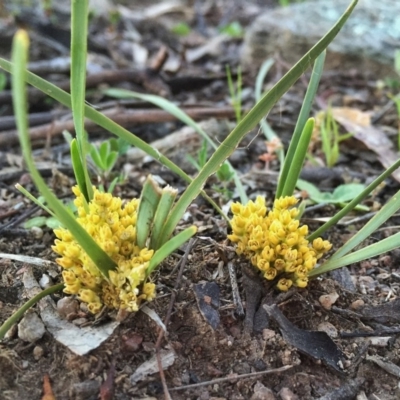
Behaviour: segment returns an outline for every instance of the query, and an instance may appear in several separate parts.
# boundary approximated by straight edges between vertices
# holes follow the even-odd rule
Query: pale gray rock
[[[24,317],[18,325],[18,337],[23,340],[27,342],[33,343],[37,341],[42,338],[45,332],[45,327],[42,321],[35,312],[30,312]]]
[[[276,398],[272,390],[264,386],[261,382],[257,381],[257,382],[254,386],[254,392],[250,400],[276,400]]]
[[[318,0],[299,3],[293,3],[287,7],[279,7],[261,14],[247,30],[243,47],[242,60],[245,65],[259,65],[267,58],[279,52],[284,60],[293,63],[297,62],[336,22],[351,2],[350,0],[337,0],[333,1]],[[344,69],[353,68],[364,69],[382,75],[393,74],[394,54],[396,49],[400,49],[400,1],[392,0],[359,0],[357,6],[341,31],[328,48],[328,54],[326,64],[326,69],[340,68]]]

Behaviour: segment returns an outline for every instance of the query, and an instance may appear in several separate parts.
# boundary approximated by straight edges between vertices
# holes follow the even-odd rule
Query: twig
[[[139,109],[131,110],[118,107],[103,112],[103,114],[122,126],[130,126],[133,124],[154,123],[158,123],[176,121],[176,118],[164,110],[150,109]],[[59,135],[65,130],[73,132],[74,128],[73,120],[62,121],[58,120],[50,123],[31,128],[29,132],[31,140],[46,139],[49,135],[54,136]],[[232,107],[211,108],[207,107],[192,108],[188,107],[181,110],[185,112],[192,118],[196,120],[201,120],[209,118],[225,119],[226,118],[234,118],[234,111]],[[0,146],[5,145],[12,145],[18,142],[18,132],[14,130],[0,132]],[[102,129],[95,123],[85,119],[85,128],[88,132],[99,131]]]
[[[183,257],[180,261],[180,267],[173,291],[172,292],[168,310],[164,321],[164,325],[167,326],[169,322],[172,312],[173,307],[175,302],[177,289],[179,288],[180,283],[183,273],[183,271],[186,265],[190,252],[196,241],[196,239],[191,239],[188,244],[185,253]],[[165,331],[159,327],[159,333],[158,338],[156,344],[156,354],[159,371],[164,393],[165,400],[170,400],[172,399],[169,393],[164,373],[162,366],[162,362],[160,352],[161,343],[164,336]]]
[[[289,365],[274,369],[257,372],[245,374],[240,375],[236,376],[220,378],[204,382],[172,388],[171,387],[170,391],[174,391],[190,389],[208,385],[212,385],[218,383],[235,380],[250,378],[258,377],[258,376],[270,374],[275,373],[279,373],[287,370],[293,368],[293,365]]]
[[[231,261],[227,263],[230,278],[232,291],[233,300],[236,307],[236,311],[238,315],[238,316],[242,317],[245,315],[243,306],[238,288],[237,280],[236,276],[236,272],[232,262]]]

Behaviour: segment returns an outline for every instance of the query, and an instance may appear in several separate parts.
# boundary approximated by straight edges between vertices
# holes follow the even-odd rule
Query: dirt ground
[[[254,278],[254,271],[235,255],[232,245],[226,238],[227,225],[201,197],[189,209],[178,229],[194,224],[198,227],[198,239],[180,249],[163,263],[156,275],[158,297],[148,305],[162,320],[169,319],[166,335],[160,336],[159,326],[145,312],[122,316],[108,311],[98,320],[80,308],[68,320],[76,325],[93,325],[93,329],[117,318],[121,322],[106,341],[86,355],[76,355],[46,331],[41,339],[31,343],[20,339],[16,325],[0,344],[0,399],[83,399],[202,399],[304,400],[321,399],[391,400],[400,398],[400,306],[397,295],[400,290],[399,250],[312,281],[307,288],[278,293],[266,283]],[[145,16],[133,21],[127,10],[135,9],[126,2],[124,16],[116,23],[109,11],[101,9],[92,19],[89,41],[92,78],[88,78],[88,101],[109,112],[120,123],[149,143],[162,139],[158,149],[192,175],[196,169],[187,161],[186,154],[197,155],[202,141],[189,130],[182,133],[182,125],[145,102],[117,101],[100,92],[106,87],[117,87],[164,95],[192,114],[216,140],[220,140],[229,133],[235,119],[226,82],[225,64],[237,75],[242,36],[227,38],[219,50],[202,48],[218,36],[218,28],[236,20],[245,30],[257,13],[277,6],[276,2],[253,2],[246,9],[245,2],[188,2],[183,9],[159,11],[150,23]],[[53,261],[56,257],[50,247],[55,238],[47,226],[33,231],[23,228],[24,221],[41,214],[13,187],[18,182],[36,194],[30,178],[24,169],[13,123],[8,82],[0,97],[0,253],[31,256]],[[314,115],[328,104],[369,114],[372,121],[364,133],[397,143],[398,115],[388,95],[397,93],[369,70],[324,71],[313,111]],[[29,109],[34,154],[42,174],[60,198],[71,198],[70,186],[74,183],[67,145],[61,134],[64,129],[71,130],[69,111],[32,90]],[[31,59],[38,74],[62,86],[68,79],[68,66],[57,70],[49,66],[49,60],[68,55],[67,12],[56,2],[56,11],[28,19],[29,11],[10,13],[8,8],[1,9],[1,57],[9,58],[10,38],[17,25],[28,26],[31,36]],[[321,166],[308,168],[303,177],[325,190],[331,190],[343,182],[369,183],[383,171],[384,150],[354,137],[341,142],[339,160],[333,169],[324,168],[320,140],[314,139],[312,154]],[[279,166],[276,160],[265,163],[265,137],[255,129],[232,155],[231,162],[241,175],[250,199],[261,193],[272,204]],[[46,272],[55,284],[61,281],[60,269],[54,267],[48,272],[45,268],[0,257],[0,321],[4,321],[29,298],[22,277],[30,269],[38,282]],[[163,166],[132,151],[118,159],[117,171],[125,171],[125,180],[115,188],[121,198],[138,197],[145,177],[150,173],[182,192],[186,184]],[[286,146],[293,130],[310,75],[309,71],[279,102],[267,120]],[[156,355],[173,354],[173,361],[164,371],[168,395],[158,372],[149,373],[136,380],[131,378],[142,364]],[[326,236],[336,250],[367,222],[366,217],[333,227]],[[393,177],[362,204],[376,210],[398,191],[399,182]],[[247,111],[254,103],[253,89],[257,70],[243,70],[242,108]],[[305,212],[303,220],[313,232],[336,209],[327,205]],[[395,215],[363,245],[371,244],[399,231],[399,216]],[[284,54],[279,54],[266,82],[266,88],[276,82],[288,68]],[[217,179],[212,177],[206,187],[207,193],[223,207],[229,202]],[[172,35],[171,28],[183,20],[192,28],[187,36]],[[90,140],[99,141],[109,138],[107,132],[87,125]],[[51,298],[56,302],[65,295],[56,292]],[[154,10],[145,1],[141,11]],[[166,63],[160,61],[165,53],[170,54]],[[355,211],[350,220],[365,214]],[[32,311],[40,315],[41,309],[36,305]],[[307,334],[316,330],[329,335]],[[135,32],[141,37],[132,45]],[[184,62],[181,57],[184,51],[189,55]],[[201,47],[204,55],[194,54]],[[169,136],[178,132],[179,139]]]

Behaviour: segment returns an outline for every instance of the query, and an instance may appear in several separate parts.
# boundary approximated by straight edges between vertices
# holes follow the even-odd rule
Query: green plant
[[[340,134],[338,125],[335,120],[332,114],[332,110],[329,105],[327,111],[323,111],[318,114],[316,118],[317,122],[317,126],[316,130],[320,133],[322,145],[322,150],[324,154],[326,166],[332,168],[336,163],[340,154],[339,143],[349,138],[353,135],[352,133]],[[313,160],[312,154],[308,154],[309,159]]]
[[[228,185],[232,180],[235,176],[235,172],[230,165],[230,164],[225,161],[219,168],[216,173],[216,176],[220,183],[212,186],[212,189],[222,194],[224,199],[231,199],[233,193],[228,189]],[[187,158],[192,165],[199,171],[204,167],[208,159],[208,143],[204,140],[200,149],[197,156],[197,160],[192,157],[191,155],[187,155]]]
[[[293,1],[289,0],[277,0],[279,1],[279,5],[283,7],[285,7],[289,5]],[[293,2],[299,3],[305,0],[296,0]]]
[[[333,192],[321,192],[316,186],[309,182],[299,179],[298,180],[296,185],[298,189],[307,192],[308,198],[313,202],[319,204],[333,204],[343,208],[346,204],[357,196],[361,194],[365,189],[365,185],[358,183],[354,183],[342,184],[335,188]],[[369,208],[359,204],[355,208],[356,210],[361,211],[369,211]]]
[[[237,71],[237,75],[236,90],[233,83],[231,71],[229,65],[226,65],[226,71],[229,91],[232,105],[235,111],[236,121],[238,123],[240,122],[242,117],[241,113],[242,93],[242,75],[240,65]]]
[[[314,277],[352,263],[373,257],[398,247],[400,233],[357,251],[349,253],[370,235],[400,208],[400,191],[376,214],[374,218],[357,233],[354,237],[320,265],[316,263],[331,247],[330,243],[319,238],[323,233],[356,207],[396,169],[400,167],[400,159],[364,189],[360,187],[349,196],[340,188],[335,194],[336,199],[350,201],[339,212],[313,233],[309,234],[307,225],[300,226],[299,217],[300,209],[293,206],[298,202],[293,196],[294,186],[299,185],[298,179],[307,151],[314,126],[314,120],[308,117],[312,100],[315,94],[325,55],[321,54],[315,62],[312,78],[310,82],[279,178],[273,209],[267,210],[264,198],[258,197],[255,202],[251,201],[246,204],[234,203],[231,208],[234,216],[231,222],[232,234],[228,236],[237,246],[236,253],[245,255],[266,279],[276,281],[278,289],[286,291],[292,286],[305,287],[310,277]],[[331,202],[333,196],[322,196],[314,190],[313,196],[320,195],[318,200],[324,200],[329,197]]]
[[[172,234],[187,208],[200,193],[204,196],[202,189],[208,178],[216,172],[232,153],[247,133],[269,112],[272,107],[318,57],[338,33],[358,1],[354,0],[344,14],[328,33],[267,93],[257,103],[218,147],[193,181],[175,165],[148,145],[84,103],[86,42],[87,32],[87,1],[72,2],[72,41],[71,96],[40,78],[26,71],[28,40],[25,31],[18,31],[14,40],[13,63],[0,59],[0,66],[13,74],[14,107],[19,130],[22,150],[26,163],[34,181],[51,209],[66,229],[58,232],[59,239],[54,248],[61,254],[68,267],[71,259],[77,258],[88,263],[89,275],[82,275],[79,267],[74,275],[80,281],[88,279],[88,283],[99,284],[96,278],[100,279],[110,291],[114,290],[123,295],[119,302],[128,302],[132,310],[132,296],[137,294],[135,290],[127,291],[127,287],[120,287],[121,281],[126,285],[142,285],[139,294],[150,300],[154,294],[154,287],[146,280],[149,274],[167,255],[195,233],[195,227],[188,228],[171,239]],[[121,208],[120,200],[107,193],[101,193],[91,185],[86,166],[86,150],[84,146],[83,121],[85,116],[111,132],[140,148],[185,179],[189,184],[179,199],[174,203],[175,192],[166,188],[160,190],[150,179],[143,189],[138,211],[137,203],[127,204],[128,210]],[[71,154],[78,187],[74,189],[80,222],[64,208],[47,187],[34,166],[27,131],[25,81],[44,91],[60,102],[72,108],[77,138],[71,142]],[[120,240],[132,240],[133,220],[139,220],[137,235],[138,244],[147,236],[146,243],[155,243],[156,249],[143,248],[144,255],[139,252],[140,261],[135,258],[132,265],[120,265],[118,257],[114,258],[115,242],[107,229],[101,237],[102,245],[110,252],[111,256],[94,240],[87,230],[92,231],[92,223],[99,224],[96,211],[100,206],[109,211],[115,209],[117,213],[108,219],[114,221],[117,216],[129,214],[132,220],[116,227],[122,230]],[[313,125],[313,119],[308,120],[303,111],[295,130],[294,138],[304,158],[307,146],[299,139],[303,131],[309,141]],[[297,171],[292,171],[286,160],[280,177],[287,181],[281,188],[280,196],[294,188],[297,178]],[[82,293],[81,298],[91,304],[95,312],[99,306],[99,295],[96,287]],[[128,92],[130,96],[149,100],[171,108],[178,114],[182,112],[156,96],[132,94]],[[73,291],[77,282],[66,275],[68,288]],[[300,157],[297,153],[289,157],[297,164],[297,169],[301,165]],[[156,240],[147,226],[158,227]],[[0,329],[0,337],[4,336],[4,327],[10,324],[9,319]],[[95,276],[95,282],[90,281],[91,271]],[[180,117],[194,124],[181,113]],[[114,292],[111,299],[116,299]],[[82,246],[77,248],[75,242]],[[132,275],[129,271],[137,271]]]
[[[237,21],[234,21],[230,23],[221,27],[219,30],[220,33],[223,33],[234,38],[239,38],[243,37],[244,33],[244,30],[241,24]]]
[[[175,33],[177,35],[182,36],[186,36],[191,32],[191,28],[188,24],[184,22],[181,22],[172,27],[171,32]]]

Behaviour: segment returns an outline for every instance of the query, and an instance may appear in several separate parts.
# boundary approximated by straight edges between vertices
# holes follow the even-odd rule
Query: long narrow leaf
[[[278,182],[275,198],[279,198],[284,196],[283,191],[286,186],[286,182],[297,150],[304,127],[309,117],[313,101],[318,88],[319,83],[322,73],[326,55],[326,51],[323,51],[318,57],[314,65],[308,87],[306,93],[293,134],[281,173]],[[301,168],[299,164],[297,167]]]
[[[93,261],[106,278],[108,275],[108,270],[115,268],[115,264],[111,259],[97,244],[92,238],[80,225],[72,215],[65,209],[63,205],[49,189],[36,168],[32,156],[31,144],[29,139],[27,117],[26,84],[26,69],[29,40],[27,33],[21,30],[16,33],[13,43],[12,55],[13,65],[12,83],[13,99],[13,105],[22,153],[28,169],[35,184],[41,193],[61,224],[67,228]]]
[[[315,277],[327,272],[371,258],[390,251],[395,249],[399,247],[400,239],[400,232],[371,245],[363,248],[355,252],[343,257],[332,259],[330,259],[319,267],[312,270],[309,274],[310,277]]]
[[[84,126],[86,78],[87,39],[88,27],[88,0],[71,1],[71,86],[72,111],[82,168],[83,173],[85,177],[83,182],[86,186],[86,190],[82,192],[87,202],[91,200],[93,196],[93,191],[87,168],[86,155],[86,142],[84,130]]]
[[[292,196],[303,165],[311,138],[314,127],[314,118],[310,118],[306,123],[304,127],[299,141],[290,166],[281,195],[283,197],[288,196]]]
[[[148,175],[143,187],[141,195],[140,200],[137,219],[137,236],[136,241],[139,248],[143,248],[147,247],[147,241],[153,222],[154,216],[156,213],[158,204],[159,204],[161,196],[161,190],[158,185],[154,180],[151,175]]]
[[[332,41],[348,18],[358,1],[354,0],[344,14],[329,32],[308,52],[303,57],[251,110],[221,144],[198,175],[191,183],[175,205],[165,226],[162,234],[162,238],[165,243],[168,240],[183,214],[192,201],[197,197],[209,176],[213,174],[232,153],[246,134],[259,123],[259,122],[282,96],[296,81],[301,75],[328,45]]]
[[[400,167],[400,159],[390,167],[386,170],[368,186],[362,193],[357,196],[341,210],[336,214],[327,222],[319,228],[312,234],[306,239],[311,241],[320,236],[331,227],[333,226],[340,220],[350,212],[358,205],[375,189],[388,177],[396,170]]]
[[[158,265],[174,251],[190,239],[197,231],[197,227],[191,226],[178,234],[172,238],[166,243],[161,246],[155,253],[151,259],[148,268],[146,272],[146,276],[149,276]]]
[[[148,94],[144,94],[132,91],[121,89],[117,89],[109,88],[102,92],[108,96],[118,98],[133,98],[148,102],[153,104],[169,113],[188,126],[192,127],[200,136],[216,150],[218,146],[199,124],[172,102],[160,96]],[[228,161],[228,163],[234,173],[233,177],[240,197],[243,204],[247,203],[248,199],[245,191],[236,171]]]
[[[82,162],[81,154],[79,150],[77,140],[74,138],[71,142],[70,146],[70,150],[71,160],[76,181],[85,199],[87,204],[88,199],[90,198],[87,189],[85,167]]]
[[[85,116],[98,125],[122,139],[129,144],[137,147],[175,173],[186,182],[191,182],[192,180],[185,172],[157,150],[129,131],[119,125],[103,114],[86,104],[85,109]],[[30,84],[48,95],[67,107],[71,109],[71,96],[66,92],[51,83],[26,70],[25,80]],[[224,219],[229,223],[229,219],[212,199],[203,191],[200,193]],[[13,69],[13,64],[4,59],[0,58],[0,67],[11,74]]]
[[[330,257],[330,260],[334,260],[339,258],[345,255],[355,248],[359,244],[368,237],[375,231],[395,213],[400,209],[400,190],[392,197],[372,219],[359,231],[347,242],[336,252]]]
[[[23,317],[24,313],[42,299],[42,298],[54,293],[60,291],[64,288],[64,284],[57,284],[46,289],[42,291],[32,298],[25,303],[14,313],[5,321],[3,323],[0,327],[0,340],[2,340],[9,329]]]

